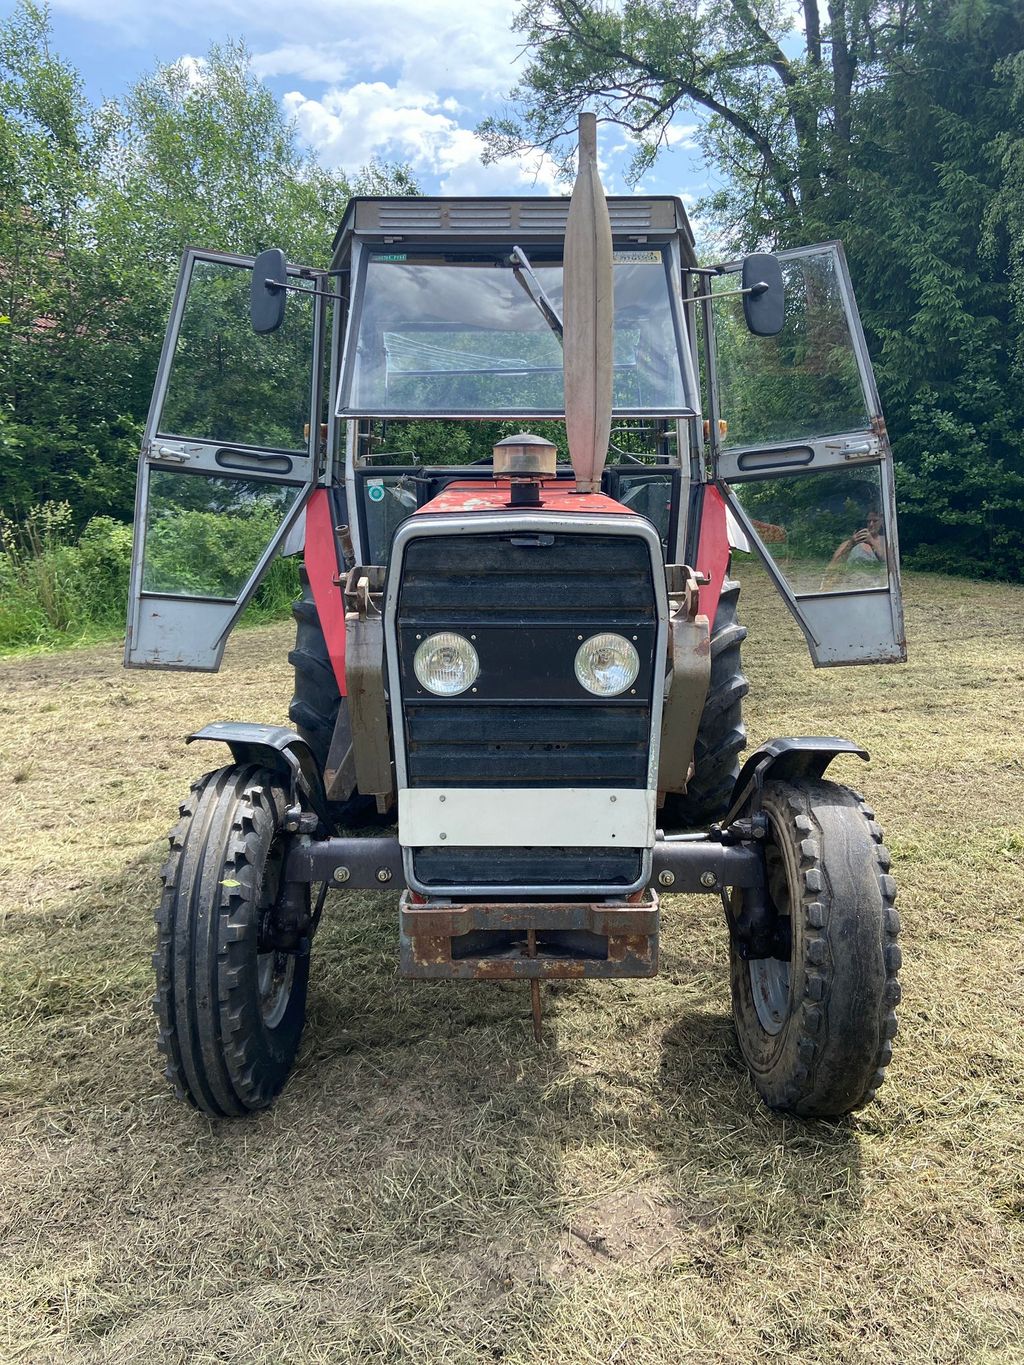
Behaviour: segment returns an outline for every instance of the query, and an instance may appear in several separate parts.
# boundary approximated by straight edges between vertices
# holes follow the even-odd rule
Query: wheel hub
[[[752,996],[758,1018],[765,1032],[773,1036],[781,1032],[789,1012],[790,978],[790,963],[776,958],[751,959],[748,963]]]
[[[748,958],[751,993],[759,1022],[766,1033],[774,1037],[781,1032],[790,1013],[791,899],[784,861],[775,840],[770,837],[765,844],[766,897],[761,937],[766,939],[767,954],[762,951]]]
[[[259,1003],[262,1018],[268,1028],[274,1028],[280,1023],[287,1009],[294,977],[296,960],[294,955],[272,950],[257,954],[257,965]]]

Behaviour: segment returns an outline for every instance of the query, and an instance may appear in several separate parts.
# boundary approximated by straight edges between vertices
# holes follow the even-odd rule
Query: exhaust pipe
[[[608,209],[597,166],[596,114],[580,114],[578,168],[567,219],[563,268],[563,358],[565,414],[569,452],[576,479],[576,493],[598,492],[607,455],[611,424],[613,363],[613,293],[612,240]]]

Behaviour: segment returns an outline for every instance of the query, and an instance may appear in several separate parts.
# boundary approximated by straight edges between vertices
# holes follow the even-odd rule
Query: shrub
[[[68,502],[48,502],[32,506],[19,523],[0,512],[0,651],[41,645],[50,646],[117,636],[124,628],[133,542],[132,528],[108,516],[94,516],[76,538],[73,531],[73,512]],[[210,556],[206,570],[230,574],[230,554],[244,548],[247,566],[253,564],[277,521],[245,523],[244,519],[194,513],[202,522],[189,542]],[[291,559],[273,561],[242,622],[265,621],[285,617],[298,590],[297,566]],[[260,539],[260,544],[239,546],[240,528],[244,537]],[[181,560],[181,543],[174,558]]]

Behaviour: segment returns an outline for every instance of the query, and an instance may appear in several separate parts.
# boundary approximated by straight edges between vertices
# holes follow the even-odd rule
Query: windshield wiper
[[[551,329],[561,342],[563,335],[563,324],[560,316],[538,280],[528,259],[522,248],[516,244],[511,251],[511,263],[515,277],[542,314]]]

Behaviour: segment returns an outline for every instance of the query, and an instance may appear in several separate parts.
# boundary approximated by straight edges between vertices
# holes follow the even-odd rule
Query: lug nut
[[[390,870],[386,868],[379,868],[376,874],[378,882],[382,883],[386,883],[391,880],[392,874]]]
[[[669,887],[673,885],[675,881],[675,875],[671,870],[665,869],[660,872],[658,880],[660,885],[665,887]]]
[[[717,878],[715,872],[709,870],[700,874],[700,884],[706,888],[711,889],[715,887],[717,883]]]
[[[334,869],[333,876],[334,881],[341,883],[347,882],[350,878],[350,869],[344,866],[339,866]]]

